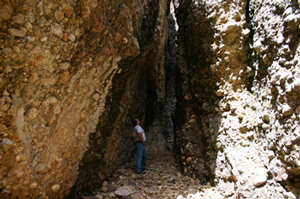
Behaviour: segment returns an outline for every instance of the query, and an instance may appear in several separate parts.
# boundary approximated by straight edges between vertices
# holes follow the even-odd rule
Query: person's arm
[[[144,146],[145,144],[143,138],[142,133],[138,133],[138,135],[143,144]]]

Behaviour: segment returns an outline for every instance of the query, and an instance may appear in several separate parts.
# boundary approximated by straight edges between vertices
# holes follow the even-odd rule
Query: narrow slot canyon
[[[300,44],[300,2],[296,0],[281,1],[277,0],[256,1],[252,0],[194,0],[188,1],[167,0],[0,0],[0,61],[0,198],[33,199],[65,198],[70,199],[126,198],[174,198],[178,199],[193,198],[257,198],[296,199],[300,197]],[[136,160],[136,151],[133,140],[133,119],[139,119],[147,137],[145,146],[148,153],[145,175],[135,174]]]

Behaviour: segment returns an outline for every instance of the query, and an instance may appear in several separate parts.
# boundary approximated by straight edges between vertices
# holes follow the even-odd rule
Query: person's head
[[[132,122],[133,126],[139,125],[140,123],[141,122],[137,119],[134,119]]]

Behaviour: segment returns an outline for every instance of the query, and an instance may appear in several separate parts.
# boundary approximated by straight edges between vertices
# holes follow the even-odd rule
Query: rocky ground
[[[157,198],[157,199],[164,198],[170,198],[185,199],[183,198],[207,199],[211,198],[215,199],[224,198],[215,189],[208,184],[206,185],[201,185],[197,179],[196,180],[182,175],[176,166],[175,160],[171,154],[165,154],[158,156],[149,156],[147,163],[146,174],[140,175],[135,174],[135,162],[125,164],[115,172],[111,178],[104,182],[102,187],[100,187],[94,191],[93,196],[82,196],[83,199],[117,198],[133,199],[152,198],[150,199]]]

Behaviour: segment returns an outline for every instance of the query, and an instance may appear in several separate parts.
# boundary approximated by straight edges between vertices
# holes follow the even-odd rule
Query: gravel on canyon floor
[[[107,181],[103,182],[102,186],[95,190],[91,196],[83,196],[84,199],[120,198],[129,199],[158,199],[165,198],[188,199],[220,199],[224,197],[218,193],[218,191],[209,184],[205,185],[201,185],[199,180],[182,175],[177,167],[174,159],[171,154],[163,154],[159,156],[148,157],[145,174],[139,175],[135,173],[135,162],[127,163],[119,168]]]

